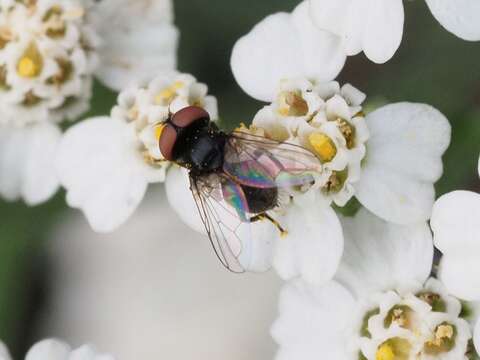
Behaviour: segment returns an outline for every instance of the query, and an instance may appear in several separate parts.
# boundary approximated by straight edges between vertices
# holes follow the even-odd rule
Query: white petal
[[[343,236],[340,222],[336,214],[331,207],[318,202],[295,204],[289,208],[287,214],[280,222],[288,230],[288,235],[277,241],[273,265],[281,277],[286,280],[300,276],[308,282],[319,284],[325,283],[333,277],[337,269],[343,250]]]
[[[238,234],[242,241],[242,251],[240,255],[239,260],[243,268],[247,271],[260,273],[269,270],[272,266],[274,254],[274,249],[275,245],[278,241],[279,235],[278,229],[269,221],[261,221],[251,224],[242,224]]]
[[[173,71],[176,67],[176,56],[178,37],[178,30],[171,24],[172,16],[172,5],[170,0],[158,0],[154,1],[142,0],[104,0],[96,6],[96,19],[95,24],[98,32],[102,39],[102,45],[99,51],[100,57],[100,64],[96,72],[101,81],[113,89],[118,91],[130,85],[140,84],[150,80],[159,73],[167,71]]]
[[[51,198],[58,191],[59,183],[55,170],[54,161],[61,132],[57,126],[47,123],[43,123],[23,128],[0,127],[0,194],[8,200],[12,201],[22,197],[28,205],[37,205]]]
[[[0,360],[11,360],[11,357],[7,347],[1,341],[0,343]]]
[[[472,192],[464,191],[456,191],[440,197],[435,204],[432,215],[431,226],[434,233],[434,243],[443,254],[438,275],[450,293],[465,300],[480,300],[480,266],[478,259],[480,252],[480,224],[478,220],[478,215],[480,211],[480,195]]]
[[[478,320],[476,326],[475,325],[474,336],[474,342],[477,353],[480,353],[480,320]]]
[[[457,36],[465,40],[474,41],[480,40],[480,2],[477,0],[457,0],[453,2],[450,0],[426,0],[429,7],[435,17],[443,27]]]
[[[25,360],[67,360],[70,353],[70,348],[67,344],[55,339],[47,339],[49,340],[44,340],[36,344],[30,349],[25,358]]]
[[[348,341],[347,334],[354,325],[354,310],[355,302],[351,294],[342,285],[332,281],[321,287],[313,287],[302,281],[296,281],[286,285],[280,294],[279,316],[272,328],[272,336],[280,346],[276,360],[318,360],[319,358],[331,360],[344,360],[349,358],[346,350]]]
[[[349,9],[356,0],[309,0],[311,13],[314,20],[315,25],[320,28],[331,32],[339,36],[344,36],[346,24],[348,19],[347,15]]]
[[[366,210],[362,208],[354,218],[344,218],[342,221],[345,239],[345,250],[339,270],[335,278],[343,284],[349,287],[357,296],[393,288],[401,289],[408,288],[412,285],[423,284],[430,274],[433,258],[433,249],[432,236],[429,228],[426,223],[408,226],[397,225],[383,221]]]
[[[400,45],[403,36],[404,14],[402,0],[391,0],[387,1],[377,0],[310,0],[312,16],[316,25],[321,29],[327,30],[341,37],[345,53],[350,56],[355,55],[363,50],[368,58],[377,63],[384,63],[392,57]]]
[[[114,360],[113,356],[104,354],[97,354],[96,349],[89,345],[85,345],[73,351],[72,352],[69,357],[68,360]]]
[[[135,210],[145,194],[149,177],[149,170],[135,146],[134,139],[127,124],[107,117],[99,117],[83,121],[69,129],[65,134],[60,144],[57,160],[57,169],[61,182],[67,192],[67,203],[72,207],[81,209],[85,214],[93,229],[99,232],[109,232],[114,230],[129,218]]]
[[[346,54],[350,56],[355,55],[362,51],[362,38],[365,27],[365,19],[367,19],[369,13],[367,4],[369,0],[310,0],[312,17],[316,26],[320,28],[331,32],[342,38],[342,46]]]
[[[478,263],[478,258],[480,251],[477,249],[476,253],[465,257],[463,252],[450,254],[441,260],[438,272],[438,277],[444,284],[450,294],[467,301],[480,301],[480,267]]]
[[[435,195],[433,184],[439,179],[443,171],[442,156],[450,142],[451,130],[448,120],[437,110],[427,105],[408,103],[398,103],[383,107],[367,116],[366,120],[370,131],[370,139],[367,144],[367,154],[360,181],[356,186],[356,195],[362,204],[378,216],[390,221],[402,224],[412,223],[426,220],[430,217]]]
[[[308,6],[307,2],[302,2],[291,14],[285,13],[277,13],[266,18],[254,27],[250,33],[237,41],[233,50],[231,61],[232,70],[238,83],[246,93],[257,99],[265,101],[272,101],[280,80],[285,78],[302,77],[313,77],[321,81],[326,81],[334,79],[343,67],[345,59],[339,38],[325,31],[320,30],[313,25],[308,12]]]
[[[391,0],[387,1],[381,0],[369,0],[369,5],[368,16],[365,22],[365,27],[362,40],[363,45],[363,49],[367,57],[374,62],[379,63],[383,63],[391,59],[399,47],[403,36],[404,16],[404,10],[402,0]]]
[[[190,189],[190,183],[188,173],[188,171],[177,166],[173,166],[168,169],[165,182],[167,198],[168,198],[170,205],[175,211],[182,221],[195,231],[206,234],[205,227],[200,216],[198,209],[195,203],[194,198]]]

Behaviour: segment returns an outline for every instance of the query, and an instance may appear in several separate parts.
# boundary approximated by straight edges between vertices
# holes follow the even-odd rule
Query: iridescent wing
[[[247,216],[248,212],[248,204],[242,189],[240,185],[220,176],[213,178],[198,178],[190,177],[191,187],[194,198],[200,215],[210,241],[217,256],[221,263],[229,270],[235,273],[241,273],[245,272],[238,258],[242,255],[242,241],[240,237],[240,231],[250,231],[248,224],[249,220]],[[220,199],[211,193],[221,191],[223,199]],[[244,240],[249,240],[249,234],[244,234]]]
[[[259,188],[285,187],[298,186],[314,183],[315,175],[321,172],[321,163],[315,155],[301,146],[284,142],[278,142],[261,136],[253,135],[242,132],[234,132],[226,143],[225,150],[224,172],[236,182],[243,185]]]

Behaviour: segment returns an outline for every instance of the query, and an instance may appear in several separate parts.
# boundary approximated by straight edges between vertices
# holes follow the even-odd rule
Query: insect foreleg
[[[278,221],[277,221],[268,214],[266,212],[256,215],[249,219],[250,223],[266,220],[270,221],[279,231],[282,238],[288,235],[288,231],[283,228]]]

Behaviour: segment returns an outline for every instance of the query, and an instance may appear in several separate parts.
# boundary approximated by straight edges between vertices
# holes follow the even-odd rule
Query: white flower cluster
[[[317,83],[304,79],[295,79],[282,81],[275,101],[258,112],[253,121],[254,126],[264,130],[266,137],[282,142],[286,142],[300,145],[315,154],[322,164],[323,173],[321,177],[322,181],[317,185],[328,202],[334,201],[338,206],[343,206],[351,199],[354,194],[353,184],[360,180],[361,170],[361,163],[365,156],[366,150],[365,144],[368,139],[369,135],[361,105],[365,99],[365,95],[349,84],[345,85],[341,88],[337,82]]]
[[[74,120],[89,109],[94,75],[110,88],[117,91],[129,86],[150,80],[152,71],[160,73],[174,71],[176,64],[177,28],[172,24],[173,16],[172,2],[168,0],[104,0],[100,1],[82,0],[0,0],[0,110],[2,114],[0,122],[0,172],[9,176],[0,176],[0,196],[10,201],[22,199],[29,205],[37,205],[51,198],[59,188],[59,181],[54,165],[62,130],[59,123],[64,120]]]
[[[438,358],[455,360],[462,359],[471,352],[472,330],[467,320],[462,318],[468,312],[462,312],[462,305],[459,300],[449,295],[443,286],[438,280],[430,279],[423,288],[414,293],[409,292],[402,294],[392,291],[374,295],[370,300],[369,307],[361,319],[361,330],[356,335],[358,340],[357,345],[361,350],[361,357],[370,360],[396,358],[413,358],[421,360],[428,360]]]
[[[58,147],[59,154],[56,164],[61,184],[67,189],[67,201],[70,206],[83,210],[95,231],[108,232],[113,230],[129,218],[144,197],[148,184],[163,182],[170,163],[164,160],[158,145],[163,123],[172,113],[190,105],[202,106],[207,110],[213,119],[217,118],[217,105],[215,97],[207,95],[208,89],[206,85],[198,83],[192,75],[175,73],[161,75],[154,79],[146,86],[130,87],[119,95],[117,104],[112,110],[110,117],[100,117],[87,119],[71,127],[65,134]]]
[[[273,336],[280,346],[276,360],[296,359],[312,359],[319,354],[328,354],[331,360],[431,360],[435,359],[452,360],[477,359],[477,354],[474,345],[480,335],[475,326],[478,321],[479,306],[474,297],[468,299],[445,283],[442,276],[438,280],[431,277],[434,250],[433,243],[446,234],[447,228],[437,229],[433,242],[431,230],[425,223],[408,226],[400,226],[382,221],[365,210],[360,210],[355,217],[341,220],[345,230],[345,248],[339,268],[333,279],[319,286],[313,286],[302,280],[295,280],[285,286],[280,299],[280,314],[272,329]],[[457,273],[455,281],[459,288],[471,288],[476,281]]]
[[[97,63],[96,49],[99,40],[87,17],[90,5],[88,1],[76,0],[61,1],[57,0],[27,0],[21,1],[3,0],[0,5],[0,108],[2,112],[1,124],[21,126],[34,122],[57,122],[67,119],[74,119],[87,110],[91,94],[92,75]]]

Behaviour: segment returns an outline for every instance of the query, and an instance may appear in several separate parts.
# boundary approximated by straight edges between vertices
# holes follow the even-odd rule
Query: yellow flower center
[[[174,100],[177,95],[177,91],[185,86],[184,82],[178,81],[166,88],[156,95],[155,99],[155,103],[158,105],[168,105]]]
[[[411,348],[411,344],[407,340],[400,338],[396,337],[388,340],[381,344],[378,348],[376,354],[376,360],[407,360],[410,356]]]
[[[308,137],[309,143],[322,162],[329,162],[335,157],[337,153],[337,149],[332,139],[323,133],[311,133]]]
[[[391,346],[387,344],[382,344],[384,345],[381,345],[376,354],[376,360],[395,360],[395,355],[393,350]]]
[[[17,64],[17,73],[21,76],[27,78],[33,78],[39,76],[42,70],[43,66],[43,59],[35,43],[31,43],[25,51],[23,55],[20,59]]]

